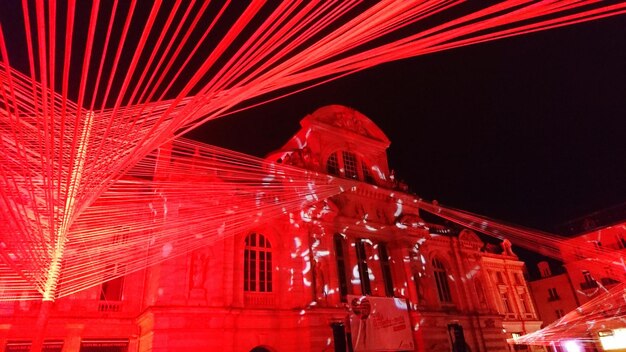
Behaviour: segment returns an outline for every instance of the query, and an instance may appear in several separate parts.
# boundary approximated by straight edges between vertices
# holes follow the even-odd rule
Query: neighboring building
[[[541,277],[542,278],[529,282],[529,286],[534,297],[537,310],[541,319],[545,326],[559,319],[569,312],[580,306],[580,302],[570,280],[569,276],[565,273],[553,275],[548,262],[539,262],[538,266]]]
[[[351,346],[354,350],[441,351],[511,351],[505,339],[537,330],[541,325],[523,275],[523,264],[511,250],[510,243],[504,241],[500,253],[485,250],[486,246],[475,233],[425,220],[404,186],[395,182],[387,164],[386,150],[390,143],[381,130],[362,114],[343,106],[327,106],[302,119],[302,129],[280,150],[270,155],[268,159],[363,182],[352,189],[323,201],[316,206],[254,226],[244,233],[218,241],[205,248],[55,301],[46,332],[47,351],[193,351],[345,351]],[[25,350],[33,336],[39,302],[0,303],[0,347],[6,351]]]
[[[488,274],[486,279],[491,282],[489,286],[493,295],[492,300],[497,303],[497,310],[500,314],[504,314],[503,327],[506,332],[507,338],[515,338],[520,336],[540,329],[542,324],[537,311],[534,305],[531,294],[524,277],[524,265],[512,251],[510,241],[504,240],[502,244],[503,249],[502,254],[482,253],[481,263],[482,270],[486,270]],[[514,346],[517,350],[524,349],[524,346]]]
[[[554,322],[571,311],[601,296],[624,281],[626,273],[619,259],[626,255],[626,222],[617,223],[609,226],[601,227],[592,218],[586,217],[574,222],[568,223],[568,229],[583,228],[577,224],[586,224],[595,229],[561,242],[560,248],[564,262],[565,273],[553,276],[547,262],[539,262],[540,279],[532,281],[529,284],[535,298],[535,303],[541,318],[546,325]],[[590,324],[584,336],[577,336],[592,348],[602,351],[603,342],[606,338],[614,339],[613,332],[626,335],[626,324],[621,323],[621,317],[615,317],[611,326],[603,324]],[[601,306],[603,301],[599,299],[600,306],[592,308],[598,314],[606,315],[608,311],[614,310],[621,303],[606,299],[606,307]],[[621,351],[626,349],[626,343],[622,343]],[[618,208],[611,208],[612,212]]]
[[[626,255],[626,221],[579,235],[564,242],[561,247],[565,268],[574,288],[578,294],[581,305],[623,281],[625,273],[622,265],[606,255],[611,254],[620,259]],[[608,260],[602,260],[605,256]]]

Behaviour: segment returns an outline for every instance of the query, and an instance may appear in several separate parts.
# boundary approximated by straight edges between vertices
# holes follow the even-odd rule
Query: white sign
[[[414,350],[414,343],[410,320],[406,301],[402,299],[389,297],[367,297],[348,295],[348,300],[352,309],[352,314],[350,314],[350,326],[352,337],[352,342],[355,352],[372,352],[387,351],[410,350]]]

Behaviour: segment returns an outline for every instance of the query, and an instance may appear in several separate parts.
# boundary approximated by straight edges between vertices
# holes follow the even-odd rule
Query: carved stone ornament
[[[389,141],[382,131],[372,122],[366,116],[355,110],[341,105],[328,105],[317,110],[309,117],[312,119],[323,123],[327,125],[333,126],[348,130],[360,135],[383,142],[388,143]]]

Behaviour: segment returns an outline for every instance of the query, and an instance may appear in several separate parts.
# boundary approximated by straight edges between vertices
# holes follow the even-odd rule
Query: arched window
[[[327,161],[327,165],[326,168],[328,173],[332,175],[340,176],[339,168],[339,164],[337,156],[337,153],[332,153],[329,157]]]
[[[255,292],[272,292],[272,254],[270,241],[262,234],[252,233],[246,237],[245,241],[244,260],[244,291]]]
[[[260,346],[254,348],[249,352],[270,352],[270,350],[264,347]]]
[[[439,301],[443,303],[452,303],[452,298],[450,289],[446,270],[442,262],[437,259],[432,260],[433,269],[437,287],[438,293]]]
[[[352,179],[356,179],[364,181],[368,183],[375,184],[375,180],[368,165],[361,157],[354,153],[349,151],[341,151],[330,154],[326,163],[326,170],[329,174]]]

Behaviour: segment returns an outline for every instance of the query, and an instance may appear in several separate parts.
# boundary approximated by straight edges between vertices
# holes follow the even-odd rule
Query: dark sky
[[[380,126],[392,142],[388,153],[391,168],[396,170],[396,176],[409,184],[411,191],[426,199],[436,199],[443,204],[529,227],[551,231],[555,225],[590,212],[626,202],[626,28],[626,14],[615,17],[467,47],[382,65],[274,102],[210,122],[188,135],[205,142],[260,156],[280,147],[298,130],[300,119],[323,105],[342,104],[360,111]],[[9,15],[20,12],[18,3],[4,2],[6,11],[0,11],[3,27],[14,39],[23,26],[19,16]],[[26,53],[20,40],[10,40],[9,53]],[[27,60],[19,55],[11,62],[23,71],[27,69]],[[87,8],[76,11],[87,14]]]
[[[530,227],[551,230],[555,224],[626,201],[626,29],[626,15],[477,45],[386,64],[269,104],[210,122],[192,133],[192,137],[214,144],[260,156],[280,147],[298,130],[300,119],[317,108],[329,104],[343,104],[362,112],[382,128],[392,142],[388,152],[391,168],[410,185],[411,191],[426,199],[437,199],[440,203]]]

